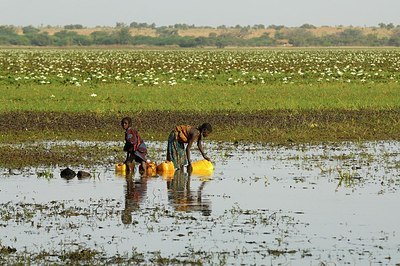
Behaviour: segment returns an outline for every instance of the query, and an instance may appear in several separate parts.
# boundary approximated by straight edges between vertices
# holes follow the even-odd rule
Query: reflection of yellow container
[[[115,165],[115,170],[117,174],[120,174],[125,175],[126,171],[126,165],[123,163],[119,163]]]
[[[214,168],[213,164],[209,161],[204,159],[194,162],[192,162],[192,175],[203,176],[210,176],[213,174]]]
[[[157,174],[161,175],[161,176],[169,178],[173,177],[175,170],[175,168],[173,162],[169,161],[165,161],[156,166],[156,170]]]

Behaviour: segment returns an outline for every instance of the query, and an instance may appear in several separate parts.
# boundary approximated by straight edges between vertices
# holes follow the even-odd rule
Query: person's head
[[[199,129],[203,137],[207,137],[212,131],[212,126],[208,123],[204,123],[197,129]]]
[[[121,121],[121,125],[125,130],[129,128],[130,127],[132,127],[132,119],[129,117],[124,117]]]

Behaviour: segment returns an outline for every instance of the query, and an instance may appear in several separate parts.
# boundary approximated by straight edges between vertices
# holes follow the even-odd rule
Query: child
[[[123,150],[127,152],[127,156],[125,162],[128,173],[133,173],[135,164],[135,161],[141,164],[142,169],[146,175],[146,162],[147,150],[146,146],[144,142],[139,135],[137,130],[132,127],[132,119],[129,117],[124,117],[121,121],[121,125],[125,131],[125,144]]]
[[[197,128],[189,125],[184,125],[176,126],[174,130],[170,134],[168,139],[167,152],[167,160],[174,163],[175,168],[182,168],[187,161],[189,167],[191,166],[190,149],[193,143],[193,142],[197,141],[197,145],[199,150],[203,157],[205,159],[210,161],[210,158],[206,156],[203,150],[202,146],[201,141],[203,137],[207,137],[212,131],[212,127],[209,123],[205,123]]]

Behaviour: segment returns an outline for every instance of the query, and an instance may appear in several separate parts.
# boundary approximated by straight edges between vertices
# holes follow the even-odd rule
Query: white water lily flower
[[[93,97],[97,97],[97,94],[93,93],[89,96]]]

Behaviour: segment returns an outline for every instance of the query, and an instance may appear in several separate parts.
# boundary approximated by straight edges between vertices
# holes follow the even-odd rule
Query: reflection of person
[[[191,179],[190,172],[188,166],[188,172],[186,175],[183,168],[179,169],[175,171],[173,179],[167,180],[168,198],[171,203],[177,211],[185,211],[183,212],[197,211],[201,212],[205,216],[209,216],[211,213],[211,209],[209,203],[202,200],[202,191],[205,185],[205,181],[202,182],[197,192],[191,190],[190,183]]]
[[[140,202],[141,202],[143,198],[145,198],[147,191],[147,178],[143,177],[142,176],[140,182],[134,182],[134,180],[132,176],[127,174],[126,178],[125,193],[125,207],[123,212],[121,218],[123,224],[131,224],[132,222],[132,212],[137,209],[139,208]]]
[[[189,125],[182,125],[176,126],[174,130],[170,134],[168,139],[167,152],[167,160],[174,163],[175,168],[182,168],[186,163],[191,166],[190,149],[193,143],[193,142],[197,141],[198,148],[204,159],[211,160],[204,153],[201,141],[203,137],[207,137],[212,131],[212,127],[209,123],[205,123],[198,127],[194,127]]]
[[[133,173],[134,168],[135,164],[135,161],[141,164],[144,174],[146,174],[147,148],[144,142],[141,138],[137,130],[132,127],[132,119],[129,117],[124,117],[121,121],[121,125],[125,131],[125,144],[123,150],[127,152],[127,154],[125,162],[128,173]]]

